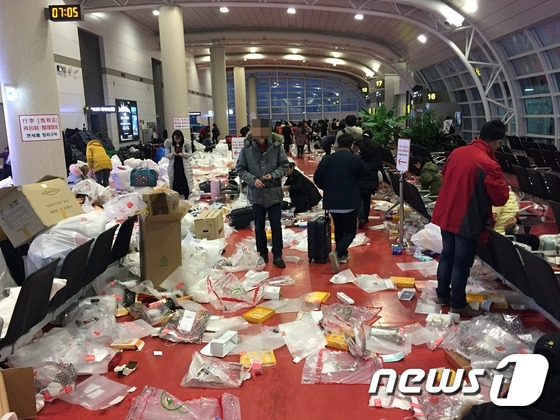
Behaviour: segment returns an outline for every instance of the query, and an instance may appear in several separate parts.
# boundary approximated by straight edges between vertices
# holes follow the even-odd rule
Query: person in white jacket
[[[176,191],[186,199],[194,192],[195,188],[194,182],[193,169],[189,159],[192,154],[191,143],[185,141],[183,133],[179,130],[175,130],[172,135],[172,138],[164,140],[164,146],[166,150],[165,156],[169,161],[168,169],[169,185],[172,190]]]

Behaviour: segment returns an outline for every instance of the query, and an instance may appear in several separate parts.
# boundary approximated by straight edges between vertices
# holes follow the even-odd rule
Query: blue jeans
[[[272,250],[273,258],[281,258],[283,245],[281,222],[281,204],[277,203],[267,208],[263,206],[256,204],[253,205],[254,222],[255,230],[255,236],[257,252],[262,256],[268,256],[267,237],[266,239],[265,223],[267,212],[270,224],[272,236]]]
[[[447,231],[441,230],[443,247],[438,266],[437,273],[438,285],[436,290],[437,296],[441,298],[451,296],[451,307],[459,309],[467,305],[465,291],[470,270],[474,261],[478,246],[477,240],[454,234]]]
[[[356,235],[357,228],[356,224],[357,218],[357,210],[354,210],[348,213],[330,213],[333,220],[334,228],[334,234],[336,246],[335,248],[339,258],[348,255],[348,247],[350,246]]]

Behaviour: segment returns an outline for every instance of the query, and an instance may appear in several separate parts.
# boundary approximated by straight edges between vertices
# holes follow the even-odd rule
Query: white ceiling
[[[203,67],[202,58],[209,54],[209,47],[217,43],[225,47],[227,66],[242,65],[248,68],[275,68],[298,67],[344,72],[360,80],[365,80],[365,69],[373,69],[379,74],[411,72],[452,58],[456,54],[446,41],[451,40],[463,51],[467,37],[465,27],[472,25],[477,29],[477,42],[491,41],[540,21],[558,16],[560,9],[558,0],[299,0],[261,0],[257,1],[237,0],[222,1],[218,0],[197,1],[187,0],[81,0],[85,14],[99,11],[123,13],[145,26],[147,30],[158,36],[158,21],[151,11],[165,5],[180,6],[183,10],[186,48]],[[445,24],[446,19],[441,11],[443,7],[450,7],[466,18],[461,28]],[[244,61],[242,57],[252,49],[266,56],[261,59]],[[284,56],[293,50],[305,57],[305,62],[285,60]],[[335,66],[325,62],[325,58],[332,57],[335,52],[346,63]],[[428,39],[424,45],[416,38],[423,33]],[[353,18],[356,12],[365,16],[361,22]],[[296,15],[291,15],[286,12],[288,7],[296,8]],[[479,6],[475,12],[468,12],[473,2]],[[229,7],[229,14],[218,11],[221,6]]]

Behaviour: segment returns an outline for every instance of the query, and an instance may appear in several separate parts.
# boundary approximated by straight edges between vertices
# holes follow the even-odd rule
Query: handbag
[[[153,187],[157,185],[158,174],[156,170],[147,168],[136,168],[131,171],[130,178],[130,185],[136,187]]]

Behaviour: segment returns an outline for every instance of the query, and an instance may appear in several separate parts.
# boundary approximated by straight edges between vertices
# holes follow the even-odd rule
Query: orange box
[[[275,310],[268,308],[258,306],[241,315],[244,319],[250,322],[257,323],[262,323],[270,318],[275,315]]]

